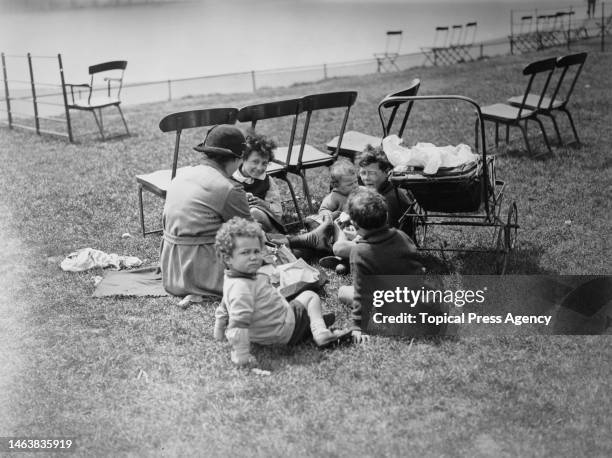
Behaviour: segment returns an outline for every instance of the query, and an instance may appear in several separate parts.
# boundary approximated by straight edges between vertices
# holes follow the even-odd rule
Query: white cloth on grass
[[[121,256],[114,253],[110,254],[91,248],[84,248],[71,253],[61,262],[60,267],[65,271],[77,272],[84,271],[97,267],[105,268],[111,266],[118,270],[122,268],[128,268],[141,266],[142,262],[139,258],[131,256]]]

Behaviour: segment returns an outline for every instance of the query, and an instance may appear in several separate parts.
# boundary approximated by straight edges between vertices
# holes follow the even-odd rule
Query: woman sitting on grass
[[[246,195],[242,186],[230,178],[240,165],[245,147],[245,137],[239,128],[229,125],[218,125],[209,130],[204,142],[195,147],[196,151],[203,153],[204,157],[200,165],[188,168],[174,179],[168,188],[163,213],[163,224],[164,230],[160,256],[163,284],[166,291],[176,296],[189,296],[188,301],[199,302],[204,295],[222,295],[223,269],[216,257],[214,248],[215,236],[223,222],[235,216],[251,218]]]
[[[252,220],[247,196],[242,186],[230,177],[238,170],[247,147],[245,136],[239,128],[231,125],[218,125],[209,130],[204,142],[193,148],[205,155],[200,165],[188,168],[174,179],[168,188],[163,213],[163,235],[160,258],[163,285],[166,291],[173,295],[186,297],[180,305],[186,305],[190,302],[202,302],[202,296],[214,295],[221,296],[223,288],[223,265],[216,257],[214,248],[215,236],[224,222],[236,216]],[[330,250],[331,219],[327,218],[319,227],[308,233],[284,237],[290,249],[301,248]]]
[[[269,163],[273,158],[273,151],[276,146],[275,142],[263,135],[257,134],[251,130],[246,137],[246,145],[243,162],[232,176],[237,181],[241,183],[246,191],[251,215],[255,221],[259,222],[265,232],[274,232],[287,233],[282,222],[282,209],[280,191],[272,179],[266,175],[266,170]]]

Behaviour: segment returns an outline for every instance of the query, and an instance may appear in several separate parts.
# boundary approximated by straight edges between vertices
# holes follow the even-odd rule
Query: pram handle
[[[392,103],[413,102],[421,100],[456,100],[465,102],[471,104],[475,110],[477,118],[475,138],[476,146],[478,152],[479,136],[480,133],[480,142],[482,146],[483,174],[483,195],[487,196],[486,193],[489,188],[487,168],[487,164],[486,146],[484,124],[480,107],[476,101],[468,97],[460,95],[419,95],[415,96],[399,96],[389,97],[385,99],[385,102]],[[485,198],[485,208],[488,215],[489,212],[488,203],[488,199]]]

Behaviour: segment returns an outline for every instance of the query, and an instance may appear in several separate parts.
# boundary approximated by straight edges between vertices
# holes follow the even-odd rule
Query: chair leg
[[[119,112],[128,136],[130,135],[130,133],[125,119],[121,109],[120,105],[116,105],[117,108]]]
[[[105,139],[103,131],[103,127],[97,117],[95,109],[93,110],[92,111],[93,115],[98,128],[102,139],[104,141]]]
[[[300,169],[299,174],[302,180],[303,188],[305,196],[307,200],[309,210],[312,215],[314,211],[314,210],[312,206],[312,202],[305,174],[305,170],[301,170]]]
[[[147,236],[146,235],[145,225],[144,220],[143,197],[143,190],[142,185],[139,184],[138,188],[139,198],[139,210],[141,226],[143,237]]]
[[[291,183],[286,174],[277,177],[282,180],[286,183],[288,187],[295,207],[298,219],[303,229],[306,227],[304,221],[296,194],[292,184]]]
[[[523,135],[526,146],[529,154],[533,156],[533,153],[529,143],[526,127],[527,125],[527,119],[525,122],[525,126],[523,126],[519,123],[517,124]]]
[[[570,113],[566,108],[559,109],[564,112],[567,116],[573,131],[574,137],[577,143],[579,144],[581,143],[578,136],[572,117]]]
[[[559,145],[563,145],[562,139],[559,128],[558,129],[558,124],[555,117],[552,113],[547,113],[546,116],[550,117],[551,120],[557,136],[558,142]]]
[[[535,120],[539,125],[542,132],[545,143],[551,155],[553,154],[553,152],[550,145],[547,134],[546,134],[543,123],[541,121],[538,117],[534,117]]]
[[[495,122],[495,144],[496,148],[498,148],[499,140],[499,126],[498,122]]]
[[[99,110],[100,121],[100,125],[102,130],[103,133],[104,131],[103,116],[102,109],[101,107]]]

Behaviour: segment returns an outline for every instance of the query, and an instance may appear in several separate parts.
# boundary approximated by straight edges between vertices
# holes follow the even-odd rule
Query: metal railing
[[[0,99],[6,105],[6,120],[0,119],[10,128],[17,127],[34,131],[39,135],[43,133],[65,137],[72,141],[70,126],[70,118],[65,88],[64,74],[61,55],[51,56],[35,56],[30,53],[26,55],[10,55],[2,52],[1,56],[4,92],[4,99]],[[45,73],[58,75],[59,82],[46,82],[36,81],[34,61],[39,62],[43,61],[48,65],[57,66],[54,72]],[[48,127],[59,123],[67,125],[67,133],[61,132]],[[21,65],[14,65],[10,67],[14,72],[9,75],[9,68],[8,61],[22,61]]]
[[[573,6],[551,9],[528,9],[512,10],[510,17],[510,33],[508,37],[510,44],[510,53],[534,51],[554,46],[566,45],[569,50],[572,43],[582,39],[586,39],[600,36],[601,49],[603,53],[605,46],[605,36],[610,33],[612,16],[606,18],[606,9],[605,2],[601,2],[600,15],[594,12],[593,16],[588,18],[586,14],[578,14],[577,11],[584,8],[577,9]]]
[[[72,132],[61,56],[6,55],[2,52],[2,64],[4,88],[4,98],[0,98],[0,102],[6,106],[5,116],[0,115],[0,124],[34,130],[38,134],[45,133],[67,137],[73,142]],[[332,78],[372,74],[382,71],[375,58],[308,66],[251,71],[123,84],[122,103],[135,104],[175,100],[190,96],[219,93],[252,93],[267,87],[287,87],[293,84],[315,82]],[[517,28],[525,14],[521,15],[521,11],[512,11],[510,36],[463,46],[466,61],[539,49],[544,47],[517,46],[517,38],[526,32]],[[603,51],[606,36],[612,27],[611,18],[606,18],[603,2],[601,8],[601,19],[592,21],[594,25],[586,29],[586,33],[559,33],[556,38],[565,37],[565,44],[569,49],[572,43],[580,39],[601,36],[601,46]],[[431,65],[423,52],[398,55],[394,63],[400,71]],[[53,73],[59,76],[57,82],[37,82],[35,76],[36,70],[33,62],[52,62],[56,69]],[[67,134],[47,128],[48,123],[66,123]],[[571,26],[572,10],[568,8],[562,16]],[[8,60],[22,60],[26,65],[11,66],[9,71]],[[534,13],[545,13],[541,10],[528,10]],[[573,29],[565,28],[559,31],[578,30],[575,26]],[[25,124],[29,119],[32,124]],[[555,45],[562,44],[556,40]],[[94,91],[106,89],[101,87]],[[540,33],[546,30],[539,28]]]

